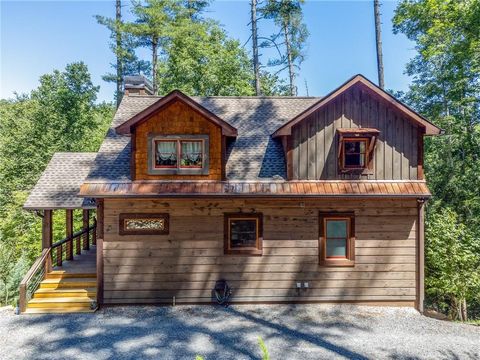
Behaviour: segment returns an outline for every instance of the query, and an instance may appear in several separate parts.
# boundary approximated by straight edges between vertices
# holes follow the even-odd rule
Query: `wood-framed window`
[[[119,235],[165,235],[169,233],[169,214],[165,213],[121,213],[119,216]]]
[[[226,213],[224,216],[224,250],[225,254],[252,255],[262,255],[263,229],[263,215],[260,213],[249,214],[241,213]]]
[[[343,160],[342,164],[343,168],[348,169],[365,169],[368,165],[369,162],[368,157],[368,152],[369,138],[344,138],[342,143],[343,149]]]
[[[189,174],[187,175],[198,174],[204,175],[208,174],[208,166],[209,139],[208,135],[149,135],[149,167],[148,165],[149,174]]]
[[[338,129],[339,137],[339,142],[338,159],[339,169],[341,173],[350,172],[371,173],[373,168],[373,160],[375,144],[379,134],[379,131],[375,129],[365,128],[360,128],[356,129]]]
[[[354,266],[355,254],[355,216],[353,212],[335,213],[321,213],[319,215],[319,234],[320,264],[326,266]]]

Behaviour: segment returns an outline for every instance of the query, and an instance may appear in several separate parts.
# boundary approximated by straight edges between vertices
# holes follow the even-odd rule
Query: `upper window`
[[[232,254],[257,255],[262,255],[262,242],[263,238],[262,229],[262,214],[248,214],[240,213],[238,214],[225,214],[225,254]]]
[[[368,156],[367,152],[368,146],[368,138],[362,138],[360,139],[356,138],[345,138],[343,141],[343,164],[344,168],[353,168],[362,169],[366,167],[368,163]]]
[[[368,128],[354,128],[344,129],[343,128],[337,130],[339,134],[339,150],[338,152],[339,168],[341,172],[359,171],[363,173],[373,168],[373,157],[376,140],[379,134],[379,130]]]
[[[320,260],[321,264],[329,266],[354,266],[354,253],[355,249],[354,242],[354,213],[331,213],[327,214],[321,213],[319,218],[320,222]]]
[[[171,135],[167,136],[150,136],[150,143],[149,174],[208,174],[208,152],[209,148],[208,141],[208,135],[196,135],[192,136],[184,135]]]
[[[136,213],[132,214],[119,214],[119,235],[160,235],[169,233],[169,215],[164,213]]]

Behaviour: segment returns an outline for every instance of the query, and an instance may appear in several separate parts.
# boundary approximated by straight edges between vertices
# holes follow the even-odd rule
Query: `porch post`
[[[73,210],[71,209],[67,209],[66,212],[66,237],[70,239],[66,244],[66,260],[73,260],[73,252],[74,254],[73,247],[73,238],[72,240],[73,232]]]
[[[104,227],[104,199],[97,199],[97,210],[96,214],[97,218],[97,234],[96,257],[97,283],[97,302],[98,306],[103,305],[103,249]]]
[[[83,228],[84,230],[88,229],[89,225],[89,213],[90,213],[88,209],[84,209],[83,212]],[[83,249],[85,250],[89,250],[89,231],[85,231],[87,232],[83,235]]]
[[[49,210],[44,210],[43,214],[42,223],[42,250],[45,249],[51,248],[52,244],[52,210],[48,209]],[[52,268],[52,260],[51,255],[47,257],[45,265],[45,272],[47,273],[51,272]]]

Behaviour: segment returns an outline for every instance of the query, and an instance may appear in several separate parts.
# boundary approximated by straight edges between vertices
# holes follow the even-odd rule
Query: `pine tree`
[[[121,15],[121,0],[116,0],[116,15],[115,19],[96,15],[97,22],[102,25],[106,26],[111,31],[111,40],[110,47],[115,56],[115,63],[111,64],[114,72],[105,74],[102,79],[107,82],[112,82],[116,83],[115,99],[118,107],[123,95],[123,80],[126,75],[132,75],[142,73],[148,74],[150,70],[149,64],[143,60],[139,60],[135,53],[135,49],[138,45],[135,38],[130,34],[125,31]]]
[[[303,0],[268,0],[266,5],[260,10],[265,18],[272,19],[279,28],[279,32],[271,36],[270,40],[261,45],[265,47],[269,47],[284,48],[284,51],[279,53],[279,58],[269,62],[269,66],[281,66],[277,73],[287,69],[289,82],[289,95],[293,96],[297,96],[297,88],[295,84],[295,79],[300,65],[303,61],[305,56],[304,51],[306,40],[309,34],[305,24],[303,22],[303,17],[302,8]]]

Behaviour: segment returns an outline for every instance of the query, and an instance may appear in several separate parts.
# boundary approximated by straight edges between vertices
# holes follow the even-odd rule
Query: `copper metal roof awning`
[[[347,181],[342,181],[203,181],[146,181],[124,182],[93,182],[85,183],[81,186],[79,196],[84,197],[193,197],[199,196],[206,197],[212,196],[233,197],[239,196],[244,197],[406,197],[423,198],[431,196],[429,189],[424,181]]]

